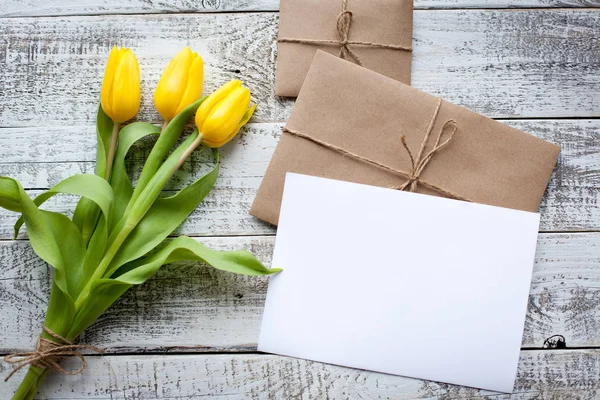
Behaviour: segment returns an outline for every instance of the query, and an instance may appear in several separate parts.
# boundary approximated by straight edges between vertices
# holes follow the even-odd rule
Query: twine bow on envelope
[[[342,0],[342,10],[337,19],[337,32],[340,40],[318,39],[286,38],[279,38],[277,42],[282,43],[317,44],[324,44],[339,45],[340,49],[339,57],[346,60],[353,59],[358,65],[363,66],[362,62],[356,53],[351,49],[350,45],[356,45],[379,48],[412,52],[412,47],[389,44],[385,44],[373,42],[348,40],[353,17],[353,13],[349,11],[347,6],[348,0]]]
[[[421,176],[430,162],[437,153],[450,144],[454,136],[458,129],[458,125],[454,119],[448,119],[439,131],[433,147],[429,152],[425,154],[425,149],[429,140],[435,122],[442,104],[442,99],[438,99],[437,106],[431,119],[417,156],[415,157],[406,142],[404,134],[400,139],[402,144],[409,157],[411,164],[411,170],[407,172],[393,168],[379,162],[349,151],[335,145],[320,140],[300,132],[292,130],[286,127],[282,131],[307,140],[344,155],[375,166],[401,176],[408,180],[401,185],[393,187],[393,189],[414,192],[419,185],[429,188],[449,198],[470,202],[474,201],[436,185],[423,180]],[[445,131],[449,131],[446,138],[442,141]]]

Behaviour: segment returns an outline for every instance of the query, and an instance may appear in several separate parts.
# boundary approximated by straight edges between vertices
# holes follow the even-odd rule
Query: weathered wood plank
[[[276,51],[277,13],[262,13],[224,13],[3,19],[0,25],[0,119],[0,126],[11,127],[88,123],[93,120],[103,68],[109,49],[115,44],[131,47],[139,57],[142,71],[144,104],[140,113],[143,119],[159,120],[151,104],[153,88],[169,58],[184,45],[189,44],[204,57],[206,64],[206,91],[229,79],[240,78],[247,82],[259,104],[256,122],[279,122],[287,120],[293,101],[275,97],[273,92]],[[600,105],[596,98],[600,88],[600,57],[597,28],[600,24],[600,13],[594,10],[556,10],[495,11],[483,10],[415,11],[413,79],[414,86],[493,117],[600,117]]]
[[[258,354],[228,355],[173,355],[88,357],[88,367],[80,376],[66,376],[51,372],[38,394],[37,399],[108,399],[121,398],[144,399],[177,399],[202,397],[236,399],[451,399],[491,399],[514,400],[536,399],[591,400],[600,397],[600,350],[572,350],[568,351],[522,351],[513,395],[504,394],[341,367],[298,359]],[[19,376],[15,376],[8,384],[4,384],[3,391],[10,392],[16,388]],[[77,361],[71,359],[64,362],[67,368],[78,369]],[[8,368],[2,364],[0,373],[7,374]]]
[[[7,0],[2,11],[5,17],[44,16],[91,15],[110,14],[143,14],[166,13],[194,13],[240,11],[277,11],[279,7],[279,0],[204,0],[191,2],[183,0],[174,0],[166,2],[135,0],[126,2],[115,0],[70,0],[56,3],[39,0]],[[514,0],[415,0],[415,9],[442,9],[475,8],[495,9],[500,8],[534,8],[541,7],[545,8],[556,7],[599,7],[600,3],[596,0],[528,0],[524,1]]]
[[[558,7],[563,8],[586,7],[600,7],[600,2],[597,0],[526,0],[522,1],[518,0],[415,0],[414,3],[416,9],[447,9],[470,8],[492,9],[515,8],[549,8]]]
[[[559,163],[541,207],[542,219],[541,229],[545,231],[600,230],[600,130],[600,120],[509,120],[503,122],[563,146]],[[221,176],[214,191],[179,231],[193,236],[274,234],[273,228],[248,215],[248,210],[273,153],[280,135],[282,124],[260,124],[251,124],[236,141],[222,150],[223,158]],[[35,128],[20,128],[0,129],[0,174],[17,178],[33,196],[41,189],[46,189],[71,175],[84,172],[93,172],[95,153],[95,135],[93,126],[55,127],[39,131]],[[176,190],[196,179],[208,169],[212,162],[206,154],[194,154],[191,162],[185,165],[185,170],[166,188]],[[0,238],[10,238],[16,215],[0,209]],[[139,171],[150,146],[151,142],[144,142],[139,148],[133,151],[131,165],[132,171]],[[49,202],[47,208],[63,212],[73,209],[76,198],[57,197]]]
[[[279,0],[200,0],[196,1],[178,0],[163,1],[147,0],[132,0],[125,2],[121,2],[114,0],[69,0],[60,2],[46,2],[39,0],[7,0],[2,11],[4,17],[43,16],[95,15],[110,14],[142,14],[177,13],[202,13],[235,11],[239,12],[246,11],[279,11]],[[556,0],[529,0],[534,3],[541,2],[552,2]]]
[[[255,351],[266,292],[268,278],[250,278],[216,271],[195,263],[180,263],[166,267],[147,283],[130,291],[84,334],[84,342],[107,348],[108,352],[173,351]],[[600,346],[600,284],[600,233],[579,234],[540,234],[522,345],[528,348],[542,348],[545,339],[555,334],[563,334],[569,347]],[[0,323],[3,339],[0,345],[0,353],[29,349],[34,345],[44,315],[51,282],[48,267],[35,255],[27,241],[0,241],[0,312],[4,317]],[[248,249],[267,264],[270,263],[275,237],[204,238],[202,242],[216,249]]]

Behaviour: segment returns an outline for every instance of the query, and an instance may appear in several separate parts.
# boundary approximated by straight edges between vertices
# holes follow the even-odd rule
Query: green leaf
[[[102,279],[94,281],[90,295],[76,314],[72,325],[67,337],[70,338],[75,338],[80,335],[83,331],[97,320],[99,316],[103,314],[120,296],[133,285],[110,279]]]
[[[131,147],[139,140],[149,135],[155,135],[160,134],[160,128],[150,123],[136,122],[125,126],[119,133],[119,143],[113,165],[113,170],[111,179],[111,183],[114,193],[114,200],[108,230],[111,231],[122,216],[131,198],[133,191],[132,184],[127,172],[125,163],[125,159]]]
[[[21,212],[20,197],[19,187],[17,182],[10,178],[6,177],[0,177],[0,207],[4,208],[10,211],[17,212]]]
[[[126,264],[115,273],[114,279],[132,284],[141,284],[155,274],[162,265],[184,260],[199,261],[204,262],[219,270],[250,276],[260,276],[272,274],[281,271],[280,269],[270,269],[266,267],[250,253],[244,250],[232,251],[219,251],[211,249],[191,238],[186,236],[181,236],[169,242],[166,246],[150,255]]]
[[[28,235],[34,250],[44,260],[55,267],[55,280],[60,287],[64,275],[66,285],[61,287],[73,299],[77,297],[83,286],[82,277],[82,267],[85,251],[82,240],[81,234],[73,222],[63,214],[37,209],[37,216],[31,211],[24,208],[23,212],[28,231]]]
[[[97,142],[96,165],[95,174],[101,177],[105,176],[107,165],[108,150],[110,146],[113,126],[114,124],[110,117],[105,114],[100,104],[99,103],[98,108],[96,128],[97,132]]]
[[[217,251],[209,248],[189,237],[181,236],[171,241],[161,249],[148,256],[127,264],[119,269],[115,277],[110,279],[106,278],[96,281],[88,298],[76,316],[69,337],[75,337],[90,325],[128,289],[134,285],[143,283],[155,274],[163,265],[174,262],[188,260],[204,262],[217,269],[224,271],[253,276],[262,276],[277,273],[280,269],[270,269],[265,266],[247,251]]]
[[[85,286],[93,275],[105,252],[108,238],[107,222],[105,218],[101,218],[98,222],[85,253],[82,269],[81,278],[83,287]]]
[[[89,200],[90,202],[98,205],[106,218],[110,217],[109,216],[113,200],[113,191],[110,185],[102,178],[95,175],[87,174],[80,174],[68,178],[54,186],[49,190],[37,196],[33,201],[35,205],[39,207],[46,201],[57,194],[68,194],[80,196]],[[14,228],[16,237],[23,223],[23,217],[20,217],[16,223]]]
[[[82,236],[75,224],[65,216],[61,214],[38,210],[39,218],[45,218],[51,230],[55,231],[61,242],[66,242],[62,245],[67,248],[64,256],[69,259],[65,263],[68,292],[75,299],[91,275],[99,257],[103,252],[107,237],[106,223],[109,216],[113,200],[113,192],[111,187],[103,178],[89,174],[80,174],[66,179],[35,198],[32,203],[36,208],[55,195],[60,193],[76,195],[86,198],[93,204],[97,205],[103,214],[102,227],[95,236],[94,246],[86,252]],[[15,238],[18,232],[26,217],[25,211],[15,225]],[[29,236],[33,242],[30,231]],[[68,249],[69,245],[73,248]],[[43,258],[41,254],[37,253]]]
[[[73,297],[68,291],[77,289],[77,284],[72,280],[77,279],[77,270],[81,263],[83,248],[78,230],[68,218],[60,214],[39,210],[17,181],[10,178],[0,177],[0,205],[13,211],[22,212],[25,218],[32,246],[38,255],[55,268],[52,288],[45,320],[45,325],[54,332],[60,335],[66,335],[71,325],[75,315],[75,309]],[[48,335],[44,334],[46,339],[50,339]],[[72,278],[69,274],[73,274]]]
[[[172,149],[179,139],[186,125],[191,117],[207,97],[203,97],[186,108],[177,115],[166,127],[155,144],[144,166],[137,183],[132,196],[132,203],[136,201],[163,163],[166,156]]]
[[[2,186],[14,201],[18,201],[18,207],[21,211],[27,228],[31,245],[38,256],[55,268],[54,282],[64,294],[71,304],[80,286],[79,278],[84,254],[84,250],[80,233],[75,224],[64,215],[39,209],[34,202],[25,192],[22,187],[17,181],[10,178],[1,177]]]
[[[113,260],[105,276],[109,276],[118,268],[124,264],[140,257],[153,249],[171,234],[198,206],[209,193],[213,187],[217,179],[219,171],[219,157],[217,149],[213,149],[213,155],[215,159],[215,167],[211,171],[188,187],[170,197],[157,199],[145,215],[133,230],[123,244]]]
[[[73,216],[73,221],[76,225],[79,231],[81,232],[84,244],[86,247],[89,240],[92,235],[100,213],[100,209],[90,200],[88,198],[82,197],[79,201],[75,209]]]
[[[110,117],[105,114],[100,103],[98,107],[96,127],[97,135],[96,163],[95,174],[101,178],[105,177],[107,166],[108,151],[110,144],[114,124]],[[73,220],[79,230],[82,234],[84,245],[87,246],[96,226],[98,220],[99,212],[98,207],[91,202],[88,198],[82,197],[79,201],[74,211]]]
[[[67,338],[67,335],[73,322],[75,315],[75,308],[72,299],[61,290],[54,281],[52,287],[44,324],[47,327],[52,331],[70,340],[75,338]],[[49,340],[54,340],[47,334],[43,332],[43,337]]]
[[[116,225],[110,234],[107,246],[115,251],[110,256],[111,261],[125,240],[146,214],[159,196],[167,181],[171,178],[179,160],[186,150],[188,150],[198,136],[198,131],[196,130],[175,149],[153,177],[140,197],[135,202],[132,198],[123,216]],[[106,268],[111,267],[108,264]]]

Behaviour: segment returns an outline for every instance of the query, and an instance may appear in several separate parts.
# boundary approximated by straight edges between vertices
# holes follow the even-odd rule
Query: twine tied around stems
[[[85,358],[78,350],[88,349],[98,353],[104,353],[103,349],[94,346],[86,345],[78,345],[55,333],[44,325],[42,330],[57,341],[55,341],[40,337],[38,337],[37,345],[35,350],[31,352],[15,353],[4,357],[5,362],[16,365],[13,371],[5,378],[5,382],[9,380],[16,372],[29,365],[37,367],[55,370],[67,375],[75,375],[81,373],[86,367],[86,363]],[[80,368],[74,371],[68,371],[59,365],[60,358],[65,356],[73,356],[77,357],[81,360],[81,364]]]
[[[372,165],[401,176],[408,180],[400,186],[391,187],[397,190],[414,192],[419,185],[429,188],[449,198],[470,202],[474,202],[465,197],[436,185],[423,180],[421,176],[428,165],[435,155],[448,145],[449,145],[458,129],[458,125],[455,120],[449,119],[438,132],[436,140],[432,150],[425,154],[425,149],[441,107],[442,99],[438,99],[437,106],[431,119],[424,138],[418,153],[415,157],[408,146],[404,134],[400,138],[402,145],[409,157],[411,164],[411,170],[407,172],[393,168],[371,159],[349,151],[335,145],[320,140],[300,132],[292,130],[286,127],[282,131],[310,141],[341,154]],[[442,141],[445,131],[449,131],[447,137]]]
[[[347,6],[348,0],[342,0],[342,10],[337,19],[337,32],[340,40],[318,39],[286,38],[279,38],[277,42],[282,43],[317,44],[324,44],[339,45],[340,49],[339,57],[346,60],[353,59],[358,65],[363,66],[362,62],[356,53],[351,49],[350,45],[355,45],[386,49],[405,51],[412,52],[412,47],[364,41],[359,41],[349,40],[349,34],[353,17],[353,13],[349,11]]]

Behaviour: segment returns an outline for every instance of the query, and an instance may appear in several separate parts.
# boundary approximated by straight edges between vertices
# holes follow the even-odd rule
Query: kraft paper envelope
[[[539,214],[296,174],[288,174],[284,195],[272,266],[284,271],[270,279],[258,348],[262,351],[350,367],[505,392],[512,392],[516,375],[534,259],[539,220]]]
[[[348,40],[374,43],[382,45],[395,45],[410,49],[412,41],[413,15],[413,0],[347,0],[347,11],[352,14],[348,32]],[[278,39],[303,39],[340,41],[340,36],[337,29],[338,18],[343,9],[343,0],[281,0]],[[317,49],[340,55],[340,44],[299,43],[279,42],[276,75],[276,95],[297,97]],[[399,49],[380,48],[371,46],[349,44],[348,48],[358,56],[363,66],[410,85],[411,60],[411,51]],[[357,62],[349,54],[348,59]]]
[[[455,121],[456,131],[451,141],[431,158],[420,176],[420,181],[461,196],[473,202],[535,212],[538,208],[558,157],[560,147],[456,105],[444,101],[414,88],[324,52],[318,52],[286,126],[294,134],[284,131],[250,211],[252,215],[276,225],[278,220],[284,181],[286,171],[385,187],[399,186],[407,182],[406,176],[389,170],[411,172],[411,161],[400,139],[403,134],[406,138],[406,144],[416,158],[431,121],[434,122],[424,155],[433,148],[437,136],[446,124]],[[445,195],[419,183],[415,191],[426,194]],[[371,163],[323,146],[322,142],[371,161]],[[442,140],[448,139],[451,130],[447,128]],[[439,103],[438,117],[432,118]]]

